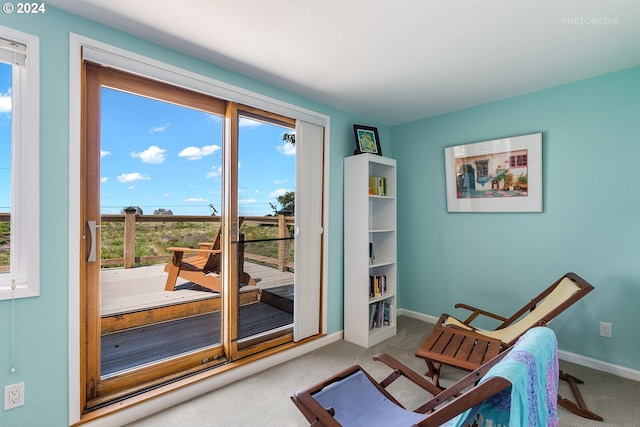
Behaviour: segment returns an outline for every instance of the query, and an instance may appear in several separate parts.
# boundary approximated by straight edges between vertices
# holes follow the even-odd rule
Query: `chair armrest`
[[[311,422],[310,427],[318,426],[327,427],[339,427],[341,426],[337,420],[333,416],[333,408],[324,408],[306,391],[300,391],[295,393],[291,398],[293,402],[303,414],[308,421]]]
[[[340,423],[334,418],[334,410],[332,407],[328,408],[323,407],[313,396],[313,395],[332,384],[340,381],[359,371],[367,374],[359,365],[354,365],[306,389],[295,392],[291,398],[292,401],[310,423],[311,426],[340,427]]]
[[[221,250],[217,249],[218,250],[206,249],[187,248],[181,247],[168,247],[167,249],[174,252],[193,253],[210,254],[221,253]]]
[[[473,371],[471,372],[448,388],[436,395],[429,401],[414,410],[416,412],[426,413],[431,412],[441,405],[455,398],[451,403],[455,406],[466,403],[457,398],[468,391],[479,382],[489,370],[503,359],[511,350],[511,348],[507,349]],[[508,380],[499,381],[499,388],[489,394],[486,398],[490,397],[508,385]],[[451,418],[445,418],[435,425],[439,425]],[[493,378],[492,380],[503,380],[501,379]],[[473,404],[480,403],[481,400]],[[460,413],[455,410],[454,413]]]
[[[433,396],[442,392],[442,390],[424,377],[418,374],[410,368],[391,356],[385,353],[380,353],[373,356],[374,360],[384,363],[394,371],[378,384],[385,388],[401,376],[403,376],[423,389]]]
[[[507,318],[469,305],[461,303],[458,303],[453,307],[465,309],[471,311],[471,313],[463,323],[469,326],[471,322],[480,315],[483,315],[503,322],[507,320]]]

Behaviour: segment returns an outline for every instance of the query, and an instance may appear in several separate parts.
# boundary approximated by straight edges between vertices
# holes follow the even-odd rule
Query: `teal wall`
[[[40,189],[41,223],[40,228],[41,296],[15,301],[15,352],[17,372],[11,374],[10,332],[11,301],[0,301],[0,386],[24,381],[26,385],[26,403],[24,407],[0,412],[0,426],[68,426],[68,341],[76,337],[68,337],[68,288],[69,284],[68,262],[69,180],[76,177],[69,177],[69,33],[73,32],[118,47],[267,96],[330,116],[329,200],[328,287],[328,334],[343,329],[342,263],[343,157],[352,154],[354,146],[352,123],[376,124],[324,105],[132,36],[64,12],[48,6],[44,15],[0,15],[0,25],[40,36],[41,65]],[[384,150],[388,150],[390,141],[388,128],[379,128]]]
[[[454,303],[465,302],[502,314],[510,314],[566,272],[573,271],[594,285],[596,289],[553,322],[552,326],[558,335],[560,349],[580,355],[636,370],[640,369],[638,333],[640,290],[640,146],[640,67],[402,125],[391,129],[394,156],[398,166],[399,307],[436,317],[445,312],[455,315]],[[534,132],[543,132],[543,213],[447,213],[444,177],[444,147]],[[613,339],[599,337],[599,321],[613,323]]]

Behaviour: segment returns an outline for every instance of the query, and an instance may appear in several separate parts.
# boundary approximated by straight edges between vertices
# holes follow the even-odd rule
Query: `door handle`
[[[96,241],[97,243],[96,234],[96,229],[101,227],[94,221],[87,221],[88,226],[90,235],[90,251],[86,262],[96,262]]]

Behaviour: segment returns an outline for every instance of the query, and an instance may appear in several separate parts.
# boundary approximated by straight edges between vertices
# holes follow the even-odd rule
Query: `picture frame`
[[[353,124],[356,147],[354,154],[361,154],[365,153],[376,154],[382,156],[382,152],[377,128],[368,126]]]
[[[542,132],[529,134],[448,147],[445,148],[445,163],[447,206],[448,212],[542,212]]]

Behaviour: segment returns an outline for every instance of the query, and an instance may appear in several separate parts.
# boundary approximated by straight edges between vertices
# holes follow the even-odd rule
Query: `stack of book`
[[[386,292],[387,288],[387,281],[385,275],[370,275],[370,279],[369,294],[370,297],[377,297],[382,296]]]
[[[380,302],[373,303],[369,305],[369,329],[373,329],[375,327],[379,328],[383,326],[390,325],[390,303],[387,301],[378,301]]]
[[[377,177],[369,177],[369,194],[372,195],[387,196],[386,185],[386,177]]]

